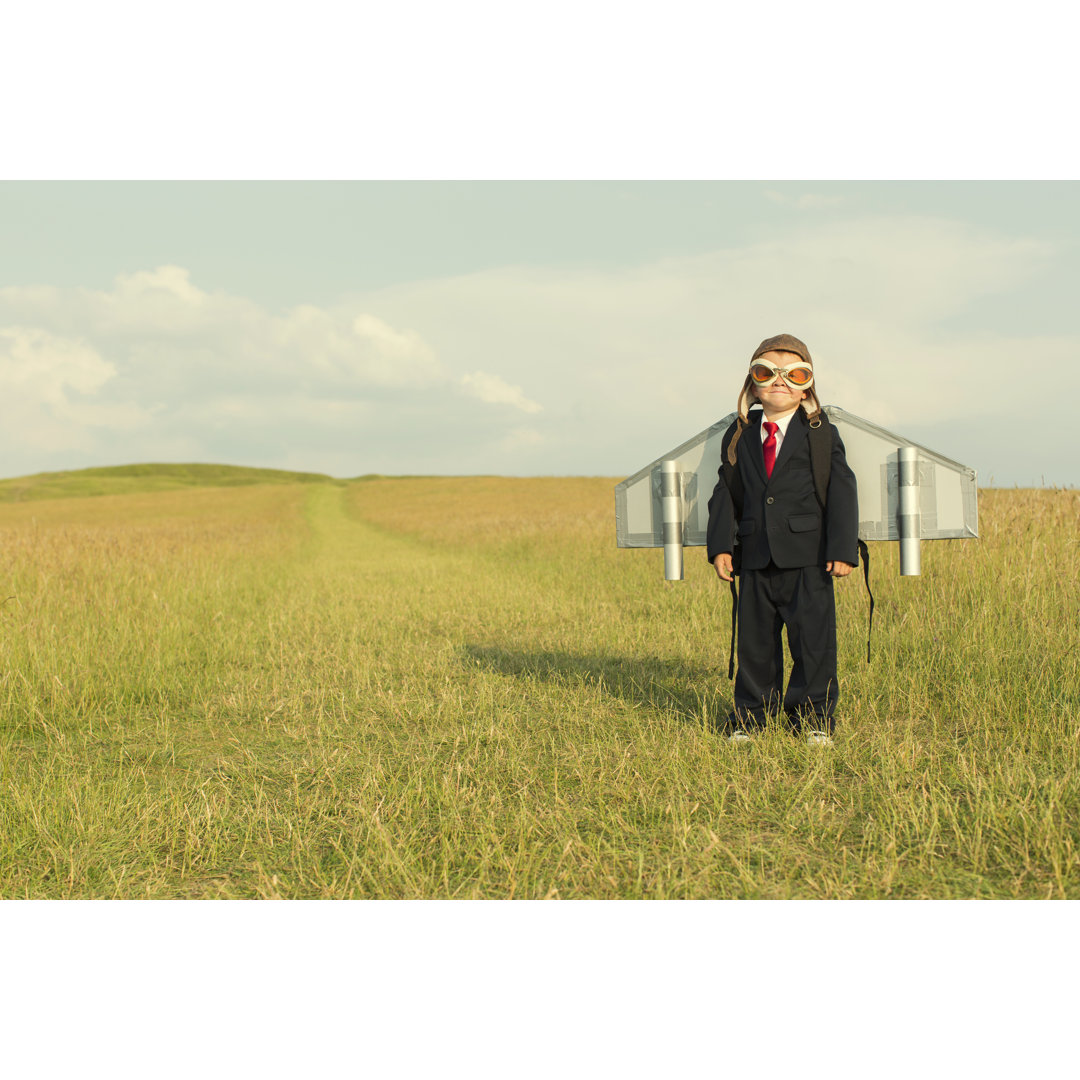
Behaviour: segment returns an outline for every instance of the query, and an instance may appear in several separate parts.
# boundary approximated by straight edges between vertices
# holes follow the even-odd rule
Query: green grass
[[[921,578],[899,578],[894,545],[872,544],[876,612],[873,664],[865,665],[867,599],[860,577],[840,583],[841,726],[832,749],[809,748],[776,728],[750,746],[728,746],[710,728],[731,706],[726,670],[730,603],[699,548],[687,552],[687,581],[664,583],[661,552],[615,549],[612,480],[483,478],[247,485],[10,504],[0,508],[0,641],[0,895],[7,897],[700,897],[1080,897],[1080,647],[1077,539],[1080,497],[1076,492],[982,491],[980,541],[925,543]]]
[[[211,464],[138,464],[45,473],[10,479],[0,480],[0,502],[16,502],[32,500],[140,493],[196,487],[244,486],[258,484],[343,483],[323,474]]]

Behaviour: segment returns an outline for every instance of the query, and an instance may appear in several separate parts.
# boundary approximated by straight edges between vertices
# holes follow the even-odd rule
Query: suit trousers
[[[821,566],[781,569],[771,563],[762,570],[742,570],[739,576],[737,649],[738,668],[734,689],[734,706],[738,719],[747,727],[764,726],[767,714],[778,714],[782,708],[792,729],[798,731],[805,724],[831,732],[834,726],[833,715],[838,698],[835,606],[832,576]],[[785,695],[783,691],[783,647],[781,633],[785,625],[793,664]]]

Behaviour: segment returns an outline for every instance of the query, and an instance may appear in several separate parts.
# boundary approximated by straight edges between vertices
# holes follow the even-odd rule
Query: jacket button
[[[767,504],[772,505],[774,502],[774,497],[769,496],[771,497],[767,497],[766,502]]]

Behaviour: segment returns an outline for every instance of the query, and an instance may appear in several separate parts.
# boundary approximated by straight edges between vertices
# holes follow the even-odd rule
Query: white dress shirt
[[[776,455],[779,456],[780,451],[787,428],[795,414],[794,410],[786,416],[777,420],[771,421],[778,425],[778,429],[776,432]],[[769,434],[764,425],[767,419],[763,412],[760,430],[760,434],[762,445],[765,442]]]

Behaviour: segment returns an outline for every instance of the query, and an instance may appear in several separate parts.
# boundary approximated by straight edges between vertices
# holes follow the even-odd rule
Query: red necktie
[[[771,477],[775,462],[777,440],[776,435],[779,425],[773,422],[765,421],[763,425],[768,433],[768,435],[763,444],[763,449],[765,469],[767,477]]]

